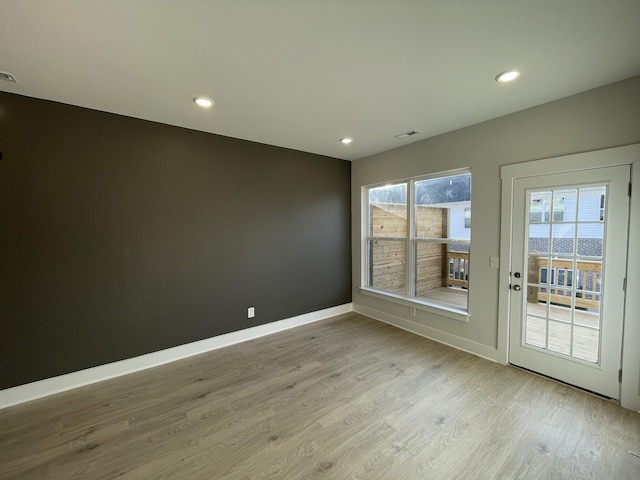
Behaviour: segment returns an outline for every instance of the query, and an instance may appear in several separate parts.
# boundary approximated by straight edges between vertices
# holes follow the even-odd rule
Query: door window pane
[[[541,317],[528,310],[525,325],[525,342],[526,344],[540,348],[546,348],[547,328],[547,320],[543,317]]]
[[[565,223],[555,224],[552,225],[552,254],[561,255],[573,255],[574,251],[574,240],[576,225],[571,223]]]
[[[581,187],[579,190],[578,221],[585,222],[596,222],[600,221],[601,215],[601,208],[604,208],[604,203],[602,203],[603,207],[601,207],[601,197],[606,196],[606,187],[602,186],[591,186],[587,187]]]
[[[577,254],[581,256],[598,257],[602,257],[603,253],[604,223],[582,223],[578,225],[578,247]]]
[[[549,321],[548,330],[549,328],[548,341],[548,349],[554,352],[561,353],[565,355],[570,355],[571,341],[571,324],[561,322]]]
[[[529,223],[532,224],[544,222],[549,222],[552,198],[552,192],[548,191],[540,191],[538,192],[533,192],[529,194]]]
[[[554,191],[554,200],[553,205],[554,211],[553,218],[554,222],[559,222],[564,221],[571,222],[575,222],[576,218],[578,190],[574,188],[572,189],[562,189]]]
[[[549,241],[550,237],[551,228],[549,224],[530,224],[529,227],[528,249],[529,253],[538,253],[547,254],[549,251],[550,245]]]
[[[576,358],[595,363],[598,361],[599,331],[600,330],[574,325],[573,344],[573,356]]]
[[[599,220],[604,214],[601,210],[605,208],[604,197],[606,189],[603,185],[528,192],[529,217],[528,234],[527,292],[526,315],[523,338],[526,344],[585,361],[597,363],[599,359],[600,306],[604,223]]]

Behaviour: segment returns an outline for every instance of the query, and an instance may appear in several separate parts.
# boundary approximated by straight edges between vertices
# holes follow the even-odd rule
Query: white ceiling
[[[640,74],[640,0],[153,0],[2,0],[0,7],[0,71],[13,73],[19,84],[0,81],[0,90],[350,160],[359,158]],[[515,66],[523,75],[515,84],[499,85],[493,80],[497,73]],[[191,102],[195,95],[207,95],[217,102],[214,108],[205,112]],[[422,133],[401,141],[394,135],[413,129]],[[346,147],[337,140],[348,135],[356,140]]]

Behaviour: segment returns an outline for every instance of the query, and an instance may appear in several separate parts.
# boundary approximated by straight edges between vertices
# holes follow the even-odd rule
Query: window
[[[467,312],[469,280],[469,263],[471,200],[471,174],[466,172],[462,174],[417,178],[382,186],[365,187],[367,218],[365,227],[364,280],[367,288],[408,300]]]
[[[553,205],[553,210],[552,214],[553,222],[560,222],[564,221],[565,205],[565,201],[564,197],[554,197],[552,202],[551,199],[551,192],[541,192],[538,196],[538,198],[532,198],[529,207],[529,223],[548,223],[551,215],[550,208]]]
[[[471,228],[471,208],[469,207],[465,207],[464,212],[464,226],[467,230]]]
[[[545,284],[549,283],[549,285],[553,286],[572,287],[573,270],[569,269],[561,269],[551,268],[551,276],[549,280],[547,277],[547,267],[541,267],[540,272],[540,283]],[[557,276],[557,285],[556,282],[556,270],[558,275]]]

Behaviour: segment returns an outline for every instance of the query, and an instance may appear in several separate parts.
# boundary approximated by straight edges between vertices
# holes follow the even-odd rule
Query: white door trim
[[[499,290],[499,308],[497,350],[497,360],[504,364],[508,363],[509,319],[509,291],[512,232],[513,184],[515,179],[539,175],[544,173],[551,174],[620,165],[632,165],[632,182],[636,183],[631,202],[631,221],[629,227],[629,245],[640,245],[640,144],[625,146],[507,165],[501,167],[502,190]],[[626,317],[623,333],[623,368],[621,406],[640,411],[640,346],[637,342],[640,337],[640,295],[628,295],[625,303]],[[628,257],[628,269],[627,292],[640,291],[640,249],[631,248]],[[629,345],[625,339],[635,342]]]

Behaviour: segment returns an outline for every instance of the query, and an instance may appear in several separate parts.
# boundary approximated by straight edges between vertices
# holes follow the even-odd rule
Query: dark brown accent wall
[[[351,298],[350,162],[0,92],[0,265],[0,389],[6,388],[350,302]],[[248,306],[256,307],[256,318],[247,320]]]

